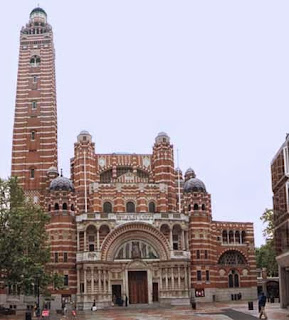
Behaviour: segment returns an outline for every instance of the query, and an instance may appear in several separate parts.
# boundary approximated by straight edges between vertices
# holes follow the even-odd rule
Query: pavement
[[[196,310],[192,310],[189,306],[171,306],[149,305],[135,305],[127,307],[113,307],[109,309],[98,310],[94,312],[90,311],[77,311],[76,318],[69,312],[64,315],[58,315],[52,311],[50,316],[48,319],[44,318],[40,320],[159,320],[163,319],[168,320],[251,320],[258,319],[258,306],[257,301],[254,301],[254,310],[248,310],[248,302],[239,301],[232,303],[198,303]],[[269,320],[289,320],[289,310],[280,308],[279,304],[275,303],[276,304],[266,303],[266,312]],[[25,320],[25,312],[20,311],[15,315],[4,316],[0,315],[0,320]],[[33,318],[32,320],[37,320]]]

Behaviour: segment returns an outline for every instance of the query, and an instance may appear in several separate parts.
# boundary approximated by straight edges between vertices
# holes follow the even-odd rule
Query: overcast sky
[[[288,32],[289,28],[289,1],[253,1],[183,0],[179,1],[157,0],[150,1],[42,0],[39,4],[47,11],[49,23],[53,26],[56,54],[56,71],[58,106],[59,154],[59,167],[64,169],[64,174],[69,177],[69,160],[73,155],[73,145],[79,132],[85,128],[92,134],[97,153],[119,152],[150,153],[157,133],[162,130],[168,133],[175,148],[179,150],[180,166],[184,173],[189,166],[193,168],[212,196],[213,219],[217,220],[254,221],[256,246],[264,242],[261,232],[262,226],[259,218],[266,207],[272,207],[272,196],[270,174],[270,162],[284,140],[289,128],[288,118],[289,56]],[[0,104],[1,108],[0,129],[1,140],[0,177],[5,178],[10,175],[11,149],[19,44],[19,30],[28,21],[30,12],[37,4],[37,0],[11,0],[1,2],[1,25],[0,77],[1,85]]]

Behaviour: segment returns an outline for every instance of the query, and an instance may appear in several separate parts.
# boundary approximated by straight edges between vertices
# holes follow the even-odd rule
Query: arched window
[[[228,281],[229,288],[233,288],[233,275],[231,274],[229,274]]]
[[[74,211],[75,210],[74,205],[75,204],[71,204],[71,211]]]
[[[30,170],[30,178],[33,179],[35,178],[35,170],[36,169],[32,168]]]
[[[223,243],[227,243],[228,241],[227,235],[227,231],[225,230],[223,230],[222,235],[222,241]]]
[[[241,242],[242,244],[245,243],[246,236],[246,232],[244,231],[242,231],[241,236]]]
[[[54,208],[54,210],[58,211],[59,209],[59,204],[57,203],[55,203]]]
[[[205,211],[206,209],[206,208],[205,204],[202,204],[202,210]]]
[[[134,213],[135,211],[135,204],[132,202],[127,202],[126,207],[126,211],[129,213]]]
[[[229,233],[229,243],[233,243],[234,241],[234,234],[232,230],[230,230]]]
[[[240,286],[239,283],[239,275],[235,270],[231,270],[228,276],[228,287],[231,288],[238,288]]]
[[[63,203],[62,208],[63,210],[67,210],[67,203]]]
[[[198,204],[195,203],[194,206],[194,210],[199,210],[199,208]]]
[[[31,57],[30,62],[31,67],[38,67],[40,64],[41,60],[39,56],[38,56],[35,55]]]
[[[154,202],[150,202],[149,205],[149,212],[151,213],[155,213],[156,212],[155,203]]]
[[[246,264],[246,261],[243,255],[239,252],[235,250],[229,250],[224,253],[223,253],[218,262],[218,264],[225,265],[242,265]]]
[[[106,213],[111,213],[112,211],[112,204],[109,202],[105,202],[103,205],[103,212]]]
[[[235,233],[235,241],[236,243],[240,243],[240,239],[241,241],[240,237],[240,233],[241,232],[237,231]]]
[[[103,183],[110,183],[112,180],[112,169],[105,171],[104,172],[100,174],[100,182]]]

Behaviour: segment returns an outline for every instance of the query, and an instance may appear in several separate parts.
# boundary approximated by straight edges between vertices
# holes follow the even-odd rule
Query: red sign
[[[43,310],[42,313],[42,317],[49,317],[49,310]]]

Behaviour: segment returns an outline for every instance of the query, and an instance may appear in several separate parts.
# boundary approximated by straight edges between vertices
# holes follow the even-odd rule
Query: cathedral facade
[[[74,155],[70,162],[71,174],[69,179],[59,174],[57,159],[57,118],[54,49],[52,27],[48,24],[46,11],[38,7],[31,12],[29,21],[22,29],[20,35],[20,47],[12,154],[12,175],[16,176],[28,196],[41,205],[51,218],[47,229],[51,251],[50,267],[64,277],[64,288],[58,291],[50,287],[53,307],[58,308],[63,299],[74,301],[78,309],[90,309],[94,301],[98,307],[105,307],[126,299],[129,304],[189,304],[192,298],[198,301],[220,301],[255,298],[257,284],[253,224],[248,222],[225,222],[212,220],[211,197],[204,183],[198,178],[193,170],[189,168],[184,174],[174,165],[174,149],[169,136],[163,132],[156,135],[151,154],[128,154],[122,153],[102,154],[95,153],[95,145],[89,132],[81,131],[74,144]]]

